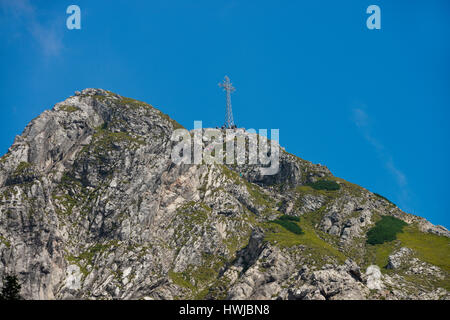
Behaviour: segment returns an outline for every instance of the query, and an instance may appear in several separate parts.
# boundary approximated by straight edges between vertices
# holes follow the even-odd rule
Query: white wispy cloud
[[[37,9],[32,4],[29,0],[0,0],[0,8],[3,14],[7,19],[7,23],[16,29],[22,28],[27,33],[31,35],[33,39],[37,42],[42,51],[45,56],[58,56],[63,48],[62,38],[64,25],[63,25],[54,19],[50,21],[44,21],[38,17]]]
[[[394,178],[399,188],[400,193],[399,197],[401,204],[405,209],[409,206],[407,204],[409,198],[410,198],[409,194],[407,179],[404,173],[399,169],[395,166],[394,161],[392,156],[382,143],[375,136],[372,132],[371,128],[369,115],[367,113],[363,108],[354,108],[353,111],[353,121],[358,128],[365,139],[370,145],[372,145],[376,153],[387,169]]]

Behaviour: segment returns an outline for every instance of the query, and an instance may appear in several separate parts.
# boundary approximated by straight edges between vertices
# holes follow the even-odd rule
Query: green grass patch
[[[98,130],[94,133],[93,138],[95,139],[95,143],[100,147],[107,148],[111,148],[112,144],[123,142],[127,142],[133,144],[144,145],[145,141],[140,137],[132,137],[129,133],[125,132],[112,132],[101,127],[96,129]]]
[[[385,242],[394,241],[397,237],[397,233],[402,232],[403,227],[407,225],[405,222],[397,218],[389,216],[383,216],[367,233],[367,243],[372,245],[381,244]]]
[[[62,111],[69,113],[75,112],[81,109],[77,108],[79,107],[68,105],[61,105],[60,107],[59,105],[59,110]]]
[[[123,98],[119,100],[119,104],[126,105],[134,109],[137,108],[144,107],[148,107],[152,108],[153,107],[144,102],[134,99],[126,97],[121,97]]]
[[[446,272],[450,272],[450,238],[433,234],[421,232],[416,226],[409,226],[404,228],[403,232],[397,235],[398,238],[404,246],[408,247],[414,250],[418,258],[424,261],[437,266]]]
[[[388,258],[393,252],[401,247],[400,241],[395,241],[385,242],[381,244],[371,245],[366,245],[366,258],[363,264],[364,269],[370,265],[374,264],[380,267],[383,272],[388,271],[384,268],[388,265]]]

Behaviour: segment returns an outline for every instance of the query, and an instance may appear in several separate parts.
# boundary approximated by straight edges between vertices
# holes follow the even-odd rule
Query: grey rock
[[[396,252],[388,257],[388,263],[386,267],[386,268],[391,269],[399,269],[405,262],[412,253],[412,250],[408,248],[404,247],[402,247]]]
[[[381,290],[384,286],[382,280],[382,275],[380,269],[377,265],[371,265],[367,267],[365,275],[366,279],[366,284],[369,289],[376,290]]]

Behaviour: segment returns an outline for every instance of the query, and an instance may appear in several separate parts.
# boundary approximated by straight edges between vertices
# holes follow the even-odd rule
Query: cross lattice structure
[[[235,91],[235,89],[232,85],[228,76],[225,76],[223,82],[218,84],[219,86],[224,88],[224,91],[226,91],[226,111],[225,126],[228,128],[233,128],[235,127],[234,122],[232,110],[231,99],[231,93]]]

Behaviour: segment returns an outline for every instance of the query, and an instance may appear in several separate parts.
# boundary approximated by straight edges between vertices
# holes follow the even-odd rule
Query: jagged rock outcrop
[[[148,104],[101,89],[85,89],[43,113],[32,121],[0,160],[0,275],[16,273],[22,286],[21,294],[27,299],[171,299],[180,298],[209,299],[449,299],[448,269],[449,231],[443,227],[434,226],[425,219],[407,214],[385,199],[365,189],[333,176],[326,167],[306,161],[281,150],[279,173],[264,177],[253,165],[176,165],[171,161],[172,133],[181,125]],[[396,217],[408,223],[405,236],[385,246],[374,247],[365,243],[367,231],[384,215]],[[301,235],[290,231],[278,220],[283,214],[288,215],[302,230]],[[323,180],[331,181],[339,187],[329,190],[315,189],[313,183]],[[424,246],[436,250],[431,254],[410,238],[415,236],[425,237]],[[249,134],[240,128],[243,136]]]
[[[295,286],[288,289],[288,298],[295,300],[357,300],[364,299],[368,294],[368,288],[364,285],[359,267],[352,260],[346,260],[344,264],[339,266],[326,265],[320,270],[314,271],[310,271],[307,267],[303,267],[298,274],[297,280],[300,284],[299,288]]]
[[[389,269],[399,269],[401,266],[405,264],[406,260],[411,256],[412,252],[412,250],[408,248],[404,247],[402,247],[402,248],[393,254],[388,257],[388,263],[386,267]]]

